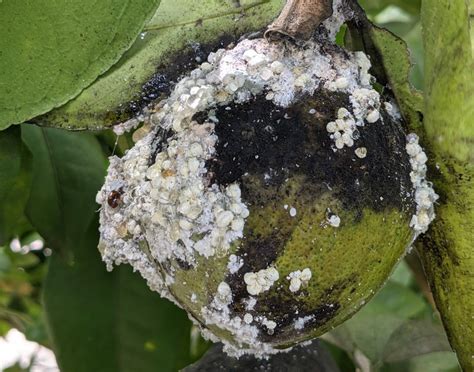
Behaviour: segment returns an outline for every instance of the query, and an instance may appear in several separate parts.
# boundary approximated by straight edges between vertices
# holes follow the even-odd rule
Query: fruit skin
[[[122,159],[112,158],[106,183],[96,199],[101,205],[101,253],[108,266],[128,262],[146,278],[150,287],[185,309],[210,339],[224,342],[227,351],[237,356],[247,353],[265,356],[321,334],[345,320],[366,302],[386,280],[394,266],[414,239],[415,232],[410,229],[412,217],[419,209],[415,204],[412,169],[423,169],[425,160],[415,164],[406,149],[407,137],[393,98],[386,92],[378,93],[373,87],[369,61],[363,53],[350,53],[329,42],[296,45],[283,42],[274,44],[262,39],[244,40],[232,48],[211,53],[206,62],[179,81],[169,97],[152,108],[152,113],[145,121],[152,131],[137,142]],[[121,188],[123,192],[121,205],[115,209],[106,203],[107,196]],[[229,230],[230,211],[235,212],[241,228]],[[199,202],[199,218],[191,217],[189,205]],[[237,270],[230,269],[236,260],[243,264]],[[226,222],[219,221],[224,214]]]
[[[343,94],[319,91],[287,110],[281,110],[279,118],[288,113],[288,124],[275,129],[280,138],[264,147],[263,128],[274,125],[277,119],[272,115],[273,105],[258,97],[252,102],[216,112],[220,122],[216,129],[222,145],[229,141],[234,142],[224,147],[217,145],[217,161],[208,161],[215,180],[225,185],[236,180],[241,184],[243,201],[249,206],[250,214],[245,224],[244,238],[234,244],[226,256],[209,259],[199,259],[196,268],[184,269],[175,263],[175,283],[170,286],[171,293],[198,323],[211,330],[215,335],[241,347],[230,333],[215,325],[206,325],[200,310],[209,303],[221,282],[229,283],[233,294],[232,313],[242,318],[248,313],[274,320],[278,324],[271,336],[262,325],[259,340],[278,348],[285,348],[322,334],[339,324],[356,312],[383,284],[414,238],[409,224],[414,208],[411,197],[400,197],[400,189],[411,192],[410,167],[405,150],[405,135],[400,124],[383,112],[384,123],[367,124],[360,129],[361,139],[352,147],[334,152],[325,126],[347,102]],[[281,277],[271,289],[258,295],[255,310],[245,310],[245,299],[249,298],[243,278],[244,273],[257,271],[274,265]],[[287,276],[291,272],[309,267],[313,277],[297,294],[290,291]],[[289,170],[283,176],[266,184],[264,173],[279,163]],[[244,259],[244,266],[235,274],[229,274],[227,267],[229,254],[235,254]],[[341,225],[336,228],[327,224],[328,208],[340,217]],[[359,159],[353,152],[359,146],[365,146],[368,150],[367,158]],[[295,319],[313,316],[301,329],[295,329]],[[296,208],[296,216],[289,215],[289,206]],[[234,161],[240,146],[244,155]],[[255,148],[260,148],[258,160],[254,155]],[[247,132],[250,127],[258,128],[252,133]],[[314,108],[318,114],[308,114]],[[226,134],[225,126],[231,129]]]

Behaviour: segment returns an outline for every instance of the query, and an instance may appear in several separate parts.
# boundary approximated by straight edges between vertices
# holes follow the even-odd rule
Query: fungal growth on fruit
[[[341,1],[334,1],[332,15],[319,26],[313,39],[306,41],[247,39],[214,52],[194,70],[185,72],[168,97],[150,106],[135,124],[141,123],[135,145],[121,158],[111,157],[105,184],[97,195],[100,211],[101,254],[110,271],[114,265],[128,263],[146,279],[150,288],[184,308],[206,337],[224,343],[226,352],[238,356],[248,352],[264,357],[321,334],[345,320],[366,302],[383,283],[397,262],[419,233],[424,232],[434,217],[433,204],[437,197],[426,178],[426,157],[415,134],[407,134],[394,99],[375,87],[369,58],[362,52],[352,52],[334,44],[335,35],[340,26],[352,16],[343,10]]]

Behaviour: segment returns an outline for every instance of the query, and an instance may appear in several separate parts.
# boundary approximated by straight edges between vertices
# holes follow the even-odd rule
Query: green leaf
[[[67,102],[78,94],[101,74],[108,70],[130,46],[142,28],[146,20],[152,15],[159,3],[159,0],[104,0],[60,1],[38,0],[33,1],[19,0],[0,1],[0,130],[10,125],[22,122]]]
[[[390,5],[394,5],[399,7],[405,11],[412,14],[418,14],[420,9],[421,0],[360,0],[360,3],[367,12],[371,14],[376,14],[380,12],[385,8]]]
[[[356,352],[361,352],[370,360],[373,365],[380,365],[382,362],[386,346],[390,341],[393,334],[400,327],[410,319],[415,318],[424,312],[428,305],[422,298],[410,289],[396,282],[390,280],[378,294],[364,307],[350,319],[330,333],[326,339],[347,351],[347,352],[355,356]]]
[[[24,213],[25,208],[29,195],[31,183],[31,156],[28,150],[21,140],[21,135],[20,128],[11,128],[0,133],[0,234],[0,245],[5,244],[16,235],[21,235],[30,227]]]
[[[31,222],[41,236],[45,238],[49,247],[57,249],[75,248],[75,240],[84,234],[92,219],[93,211],[97,209],[95,202],[95,195],[100,188],[104,180],[106,160],[102,152],[100,144],[94,135],[87,133],[74,133],[59,129],[45,128],[24,124],[22,128],[22,137],[33,155],[33,185],[27,207],[27,214]],[[69,256],[73,250],[66,252]]]
[[[390,337],[384,348],[383,357],[384,361],[390,363],[397,362],[413,358],[422,355],[442,351],[451,351],[451,349],[445,333],[441,325],[427,320],[412,320],[406,322],[399,327]]]
[[[100,145],[93,134],[68,132],[63,130],[23,125],[23,137],[34,155],[34,188],[28,206],[28,214],[33,224],[44,238],[48,246],[54,248],[43,290],[44,304],[48,323],[61,371],[147,371],[156,369],[173,372],[191,362],[190,337],[191,325],[185,313],[147,288],[145,280],[127,267],[119,268],[111,273],[107,272],[97,249],[98,235],[97,206],[95,202],[95,194],[103,182],[105,161]]]
[[[421,114],[423,111],[423,100],[421,94],[415,89],[411,85],[409,77],[411,72],[412,64],[409,55],[409,51],[405,42],[390,32],[384,29],[376,27],[370,27],[370,36],[381,59],[388,81],[400,107],[401,112],[408,124],[411,130],[420,131],[422,127],[421,120]]]
[[[371,57],[371,72],[376,78],[378,83],[388,88],[387,92],[392,91],[400,109],[400,111],[410,130],[419,132],[422,128],[422,122],[423,100],[422,95],[417,90],[413,88],[410,82],[410,78],[412,63],[407,45],[404,41],[391,32],[385,29],[376,26],[368,20],[364,12],[358,6],[352,5],[356,21],[350,22],[348,26],[349,31],[346,35],[346,46],[351,49],[356,50],[362,50]]]
[[[196,47],[201,58],[214,49],[224,46],[228,42],[247,32],[258,30],[266,25],[277,15],[283,4],[283,0],[246,0],[240,1],[202,0],[198,1],[180,0],[163,0],[160,6],[148,27],[149,31],[142,35],[115,66],[72,101],[42,117],[35,119],[36,123],[47,126],[57,126],[71,129],[84,128],[102,128],[127,119],[136,113],[144,105],[162,94],[166,94],[169,81],[175,81],[185,71],[196,65]]]
[[[353,318],[353,321],[349,321],[347,325],[354,343],[357,347],[366,356],[375,364],[379,363],[382,359],[385,345],[394,331],[403,324],[404,320],[401,318],[388,313],[380,313],[376,311],[366,311],[359,316]]]
[[[190,340],[191,324],[187,317],[186,313],[148,288],[144,279],[127,266],[117,268],[111,273],[107,272],[97,249],[98,237],[98,224],[95,218],[88,231],[83,238],[76,236],[75,244],[77,253],[73,264],[69,265],[56,254],[52,254],[44,289],[44,305],[58,363],[62,371],[79,372],[98,371],[102,372],[155,371],[177,371],[193,361],[190,356]]]
[[[10,269],[12,265],[11,260],[9,256],[6,252],[7,248],[3,247],[0,247],[0,278],[4,278],[3,277]]]
[[[410,289],[393,281],[389,281],[382,290],[378,293],[373,301],[369,305],[374,313],[389,313],[401,318],[404,319],[412,318],[422,314],[427,304],[425,300],[421,296]]]
[[[390,277],[390,282],[392,282],[396,283],[405,287],[409,287],[413,282],[414,281],[412,273],[406,261],[402,260],[395,269],[391,276]]]

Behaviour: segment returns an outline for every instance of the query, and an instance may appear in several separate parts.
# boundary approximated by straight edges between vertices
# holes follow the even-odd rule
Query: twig
[[[321,23],[332,15],[332,6],[333,0],[287,0],[287,2],[276,20],[268,26],[265,36],[268,39],[274,39],[281,38],[282,35],[295,39],[307,40],[312,36],[314,32]]]

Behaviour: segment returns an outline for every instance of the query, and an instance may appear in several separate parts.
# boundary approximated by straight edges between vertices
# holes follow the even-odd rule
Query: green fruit
[[[426,157],[413,134],[407,137],[394,103],[373,89],[368,71],[370,63],[363,53],[350,53],[330,43],[309,42],[299,46],[256,39],[243,41],[233,48],[210,55],[209,60],[180,80],[168,98],[151,109],[144,118],[144,128],[151,128],[122,159],[112,158],[106,183],[98,195],[101,211],[101,252],[108,265],[129,262],[146,278],[150,287],[184,308],[209,338],[224,341],[228,352],[239,355],[245,352],[266,355],[320,335],[345,320],[365,303],[385,281],[418,232],[424,231],[433,216],[432,204],[436,197],[424,178]]]

